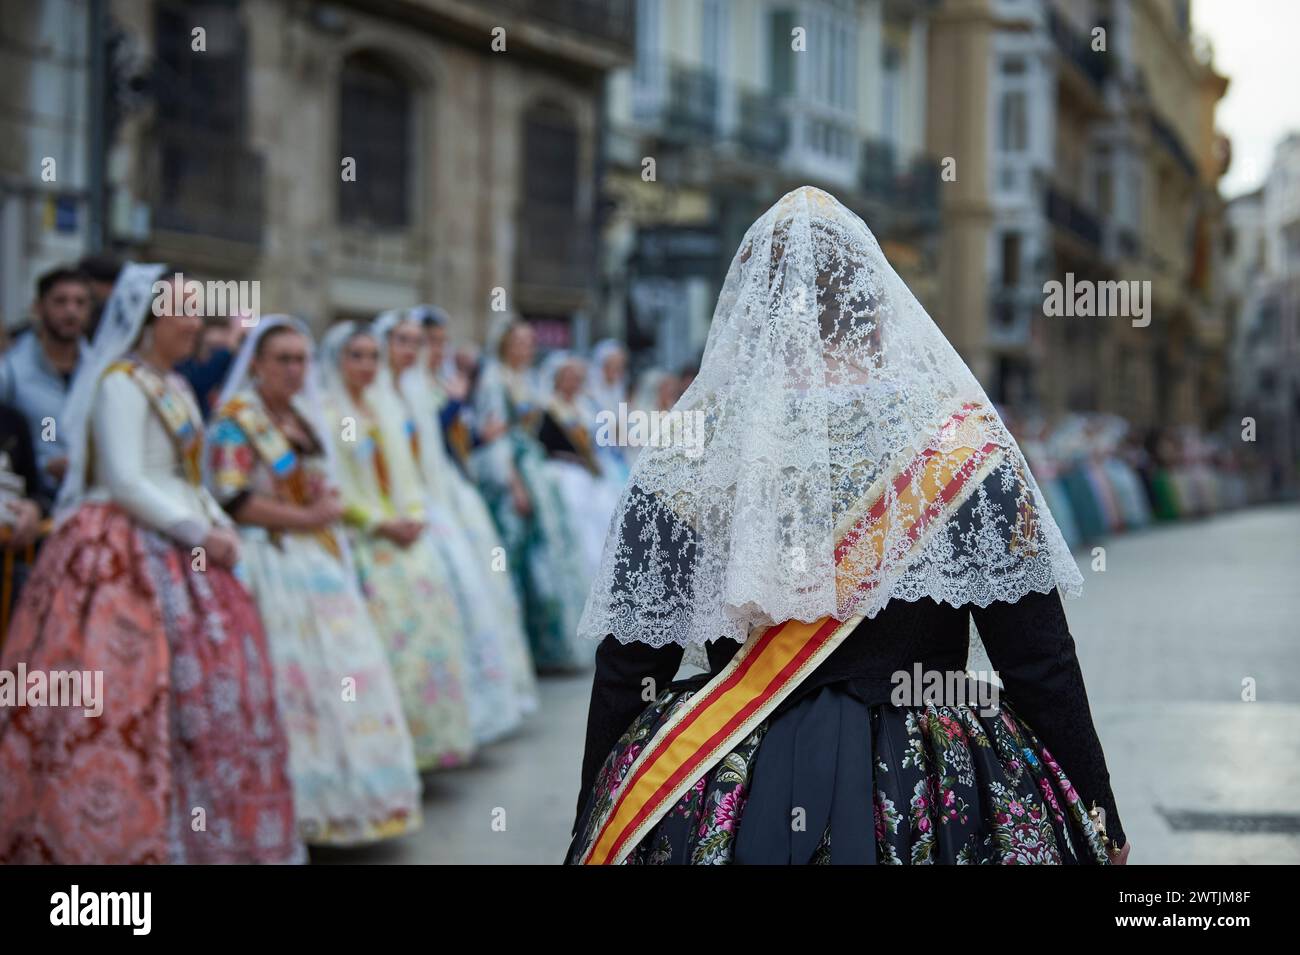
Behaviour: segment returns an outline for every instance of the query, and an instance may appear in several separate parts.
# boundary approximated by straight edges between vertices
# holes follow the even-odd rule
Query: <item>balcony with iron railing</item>
[[[929,157],[915,157],[900,176],[899,185],[900,196],[907,213],[907,221],[920,229],[932,229],[939,225],[941,172],[939,162]]]
[[[738,146],[752,158],[772,162],[783,153],[789,141],[789,127],[780,101],[764,90],[726,82],[710,69],[667,60],[638,61],[633,72],[632,111],[634,123],[666,139],[683,143],[699,143],[714,147]]]
[[[788,123],[780,108],[778,99],[765,91],[753,90],[741,90],[739,94],[738,111],[738,121],[734,132],[736,140],[751,153],[758,157],[772,159],[779,157],[786,149],[789,139]]]
[[[1153,140],[1166,150],[1188,177],[1195,178],[1197,173],[1197,166],[1189,151],[1185,146],[1181,137],[1173,127],[1156,114],[1152,113],[1149,118]]]
[[[1102,230],[1099,218],[1065,193],[1049,183],[1045,189],[1045,216],[1051,224],[1088,246],[1095,253],[1101,252]]]
[[[669,92],[664,119],[671,129],[702,138],[714,136],[720,131],[720,82],[714,74],[703,70],[675,67],[669,74]]]
[[[880,198],[891,198],[896,192],[898,175],[895,146],[891,142],[874,138],[864,140],[862,148],[861,187],[868,196]]]
[[[632,75],[632,118],[637,124],[648,127],[667,138],[682,140],[712,140],[720,126],[720,83],[715,74],[702,68],[667,60],[638,60]]]
[[[866,197],[882,207],[891,230],[903,234],[937,228],[940,217],[940,168],[938,162],[929,157],[919,156],[904,164],[898,160],[896,146],[888,141],[870,137],[863,140],[858,185]]]
[[[1111,61],[1106,52],[1093,50],[1090,36],[1076,28],[1051,3],[1047,3],[1047,27],[1054,44],[1063,58],[1072,64],[1091,84],[1096,91],[1100,91],[1110,73]]]
[[[193,127],[165,124],[158,127],[153,136],[152,173],[149,177],[154,232],[171,232],[257,247],[262,242],[264,202],[264,158],[240,142]]]

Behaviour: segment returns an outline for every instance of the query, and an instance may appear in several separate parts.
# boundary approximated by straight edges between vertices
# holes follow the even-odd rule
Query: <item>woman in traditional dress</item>
[[[634,463],[646,445],[653,440],[653,434],[659,433],[659,426],[649,423],[662,419],[663,414],[671,409],[681,393],[678,378],[670,372],[658,367],[650,367],[640,373],[633,394],[631,405],[638,420],[630,421],[625,438],[628,460]]]
[[[618,431],[617,424],[620,420],[620,405],[625,412],[628,400],[627,351],[621,343],[612,339],[605,339],[598,343],[592,351],[585,387],[587,399],[599,423],[603,421],[606,428],[597,431],[596,454],[610,483],[621,487],[627,478],[629,467],[625,436]]]
[[[1096,424],[1096,439],[1099,446],[1102,467],[1117,499],[1125,529],[1131,530],[1143,527],[1150,523],[1149,507],[1138,475],[1124,455],[1124,443],[1129,427],[1126,421],[1116,414],[1098,417]]]
[[[373,626],[359,588],[341,520],[343,509],[318,416],[319,400],[309,368],[311,333],[301,321],[285,316],[267,316],[245,340],[218,401],[208,436],[208,482],[217,498],[240,525],[244,568],[271,646],[279,708],[288,730],[296,812],[304,841],[320,845],[356,845],[406,833],[420,825],[420,784],[411,740],[384,647]]]
[[[588,397],[598,410],[612,411],[617,415],[618,405],[628,400],[627,355],[624,345],[613,339],[604,339],[593,348],[586,381],[586,389]]]
[[[1061,424],[1054,443],[1062,464],[1061,485],[1070,503],[1082,541],[1093,542],[1104,536],[1108,528],[1106,513],[1094,482],[1090,477],[1090,464],[1088,447],[1084,432],[1085,420],[1082,415],[1073,415]]]
[[[1146,443],[1150,454],[1150,470],[1148,476],[1148,491],[1154,517],[1158,520],[1167,521],[1177,520],[1184,516],[1184,508],[1174,476],[1178,455],[1178,448],[1173,433],[1166,427],[1151,428]]]
[[[481,373],[474,399],[475,416],[484,431],[485,442],[473,453],[476,474],[507,551],[507,558],[525,614],[525,623],[536,664],[540,669],[571,669],[589,665],[595,647],[576,637],[576,628],[586,594],[579,549],[572,520],[552,475],[545,469],[545,452],[537,437],[544,405],[530,374],[535,348],[533,331],[523,322],[513,322],[505,329],[498,342],[494,360],[488,362]]]
[[[1035,476],[1044,499],[1055,520],[1067,546],[1072,549],[1082,543],[1069,498],[1064,489],[1060,476],[1060,460],[1053,452],[1048,436],[1047,424],[1040,420],[1032,420],[1019,430],[1022,435],[1019,441],[1023,453]]]
[[[442,504],[453,513],[476,555],[490,555],[489,573],[483,575],[499,632],[505,642],[507,664],[522,717],[537,712],[539,705],[537,678],[520,607],[509,571],[505,548],[481,494],[469,478],[470,426],[459,412],[467,410],[469,381],[448,355],[448,318],[437,306],[418,306],[410,313],[424,331],[424,352],[421,360],[402,378],[403,393],[416,412],[421,434],[429,436],[421,444],[421,469],[435,494],[445,498]],[[459,436],[454,442],[447,431],[452,430]]]
[[[68,440],[71,461],[56,506],[57,529],[43,547],[9,630],[0,671],[73,672],[102,696],[68,705],[0,706],[0,861],[73,863],[298,862],[306,860],[294,821],[288,747],[276,705],[271,661],[255,605],[232,573],[238,559],[238,536],[201,481],[202,416],[188,388],[170,369],[191,351],[202,320],[173,310],[172,285],[158,281],[164,266],[127,264],[106,304],[93,347],[79,367],[59,427]]]
[[[379,344],[369,327],[347,321],[331,329],[322,342],[320,366],[325,386],[325,426],[335,446],[348,536],[372,620],[385,643],[415,748],[417,765],[423,770],[463,765],[471,759],[475,749],[467,691],[463,628],[456,603],[447,585],[444,563],[435,552],[427,535],[426,506],[412,454],[406,420],[372,389],[380,363]]]
[[[373,328],[381,353],[379,374],[368,392],[381,413],[401,417],[421,483],[428,522],[427,535],[439,567],[438,575],[455,603],[456,613],[445,625],[455,628],[464,644],[468,701],[475,740],[480,745],[499,739],[519,727],[523,713],[509,654],[517,651],[518,631],[512,636],[508,628],[519,623],[501,615],[510,608],[495,606],[489,581],[497,554],[476,548],[461,524],[450,485],[452,465],[447,461],[441,431],[432,425],[433,407],[412,380],[424,340],[422,326],[405,311],[391,311],[379,317]]]
[[[634,468],[582,621],[582,635],[601,639],[591,700],[578,818],[568,860],[583,863],[741,863],[1110,862],[1124,840],[1057,589],[1077,594],[1083,582],[1018,448],[972,374],[887,262],[863,221],[826,193],[805,186],[785,196],[748,231],[723,286],[698,377],[673,410],[704,417],[704,441],[646,448]],[[999,705],[965,675],[971,615],[1006,690]],[[673,684],[683,645],[703,643],[714,670],[701,678]],[[1106,809],[1110,844],[1091,812]],[[641,696],[647,685],[658,692],[648,709]]]
[[[598,571],[609,521],[616,507],[622,484],[613,474],[614,464],[609,457],[600,454],[597,441],[596,412],[582,392],[585,370],[582,360],[568,352],[558,351],[547,357],[541,368],[541,387],[548,397],[539,437],[548,453],[547,468],[552,472],[573,520],[582,552],[584,575],[588,587]]]

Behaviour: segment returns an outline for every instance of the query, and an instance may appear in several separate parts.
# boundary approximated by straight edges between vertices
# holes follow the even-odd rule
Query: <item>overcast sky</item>
[[[1229,198],[1259,187],[1270,166],[1275,145],[1288,132],[1300,129],[1300,0],[1192,0],[1194,28],[1213,42],[1215,69],[1230,79],[1229,89],[1217,108],[1216,126],[1232,140],[1232,164],[1220,183],[1221,193]]]

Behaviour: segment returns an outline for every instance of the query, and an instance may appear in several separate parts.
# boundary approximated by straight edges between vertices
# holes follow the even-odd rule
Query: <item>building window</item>
[[[788,10],[773,10],[770,15],[770,89],[775,96],[792,96],[795,91],[795,54],[792,48],[792,31],[796,25],[794,12]]]
[[[246,43],[237,3],[213,3],[204,11],[205,51],[200,53],[192,49],[193,12],[176,3],[160,4],[155,11],[155,89],[158,121],[163,124],[197,130],[212,136],[243,137],[246,113],[246,94],[243,79],[246,73]]]
[[[186,5],[167,1],[154,7],[154,62],[150,88],[156,101],[155,124],[150,136],[151,165],[147,179],[147,195],[153,210],[150,228],[162,232],[176,232],[254,245],[261,242],[263,211],[263,158],[246,144],[248,108],[246,83],[247,43],[238,0],[214,0],[203,7],[204,51],[193,50],[194,11]]]
[[[882,113],[882,132],[886,141],[897,147],[900,139],[900,116],[902,109],[901,56],[898,48],[891,44],[886,44],[883,50]]]
[[[524,118],[524,201],[527,206],[540,206],[569,213],[577,206],[578,130],[570,112],[559,104],[543,103],[528,110]]]
[[[409,224],[411,198],[412,94],[404,78],[383,59],[371,53],[359,53],[348,57],[343,66],[341,82],[339,140],[341,157],[351,157],[355,162],[355,181],[340,180],[339,215],[343,224],[390,229],[403,228]]]
[[[1027,113],[1027,99],[1025,90],[1008,90],[1002,94],[999,112],[999,147],[1003,152],[1016,153],[1026,151],[1028,144]]]
[[[718,75],[724,75],[726,71],[728,41],[730,36],[729,12],[727,0],[704,0],[702,9],[701,44],[702,64],[705,70]]]
[[[635,85],[642,89],[656,88],[663,80],[660,44],[661,0],[641,0],[636,5],[636,31],[635,35],[636,55],[634,70]]]
[[[522,206],[517,250],[517,280],[528,285],[542,285],[554,288],[583,289],[589,283],[594,248],[590,219],[580,208],[579,180],[580,142],[578,126],[571,112],[559,103],[543,102],[529,108],[523,116]]]
[[[1001,249],[1001,285],[1005,288],[1014,288],[1020,286],[1021,276],[1021,235],[1016,232],[1007,232],[1002,234]]]

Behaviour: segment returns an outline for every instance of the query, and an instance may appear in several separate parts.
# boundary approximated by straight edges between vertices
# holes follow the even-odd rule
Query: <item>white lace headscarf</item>
[[[69,463],[56,501],[55,514],[57,522],[64,520],[85,497],[89,477],[87,473],[90,454],[90,420],[100,380],[111,364],[124,356],[134,348],[147,322],[154,298],[154,286],[167,270],[165,265],[127,262],[122,269],[104,308],[92,345],[84,354],[77,368],[58,422],[69,450]]]
[[[398,397],[387,367],[387,335],[401,317],[398,312],[381,314],[380,320],[370,324],[353,321],[344,321],[330,328],[321,340],[317,364],[323,396],[333,417],[350,417],[359,422],[364,416],[353,400],[344,382],[341,367],[344,351],[351,341],[360,336],[372,337],[379,347],[379,369],[375,380],[366,390],[364,398],[379,428],[389,479],[389,492],[393,505],[404,517],[422,518],[424,514],[424,492],[419,471],[410,447],[410,436],[406,429],[408,413]],[[330,421],[329,425],[337,427],[339,421]]]
[[[654,644],[700,644],[722,636],[744,641],[752,628],[793,620],[874,616],[889,600],[933,598],[956,605],[1014,601],[1029,591],[1079,593],[1083,580],[1019,449],[974,376],[894,270],[864,222],[825,192],[806,186],[785,195],[748,230],[729,268],[714,314],[699,374],[673,408],[691,429],[702,420],[702,436],[681,430],[672,442],[642,448],[620,501],[579,630],[584,636]],[[964,498],[934,518],[913,502],[925,468],[958,463],[973,449],[988,472],[964,489]],[[840,536],[866,500],[879,501],[873,519],[836,559]],[[905,538],[909,528],[921,528],[915,546]]]
[[[626,368],[614,382],[609,382],[606,377],[605,364],[610,357],[620,354],[626,357],[626,349],[621,342],[614,339],[604,339],[593,348],[587,374],[586,392],[597,409],[617,412],[618,404],[627,400],[628,385]]]

